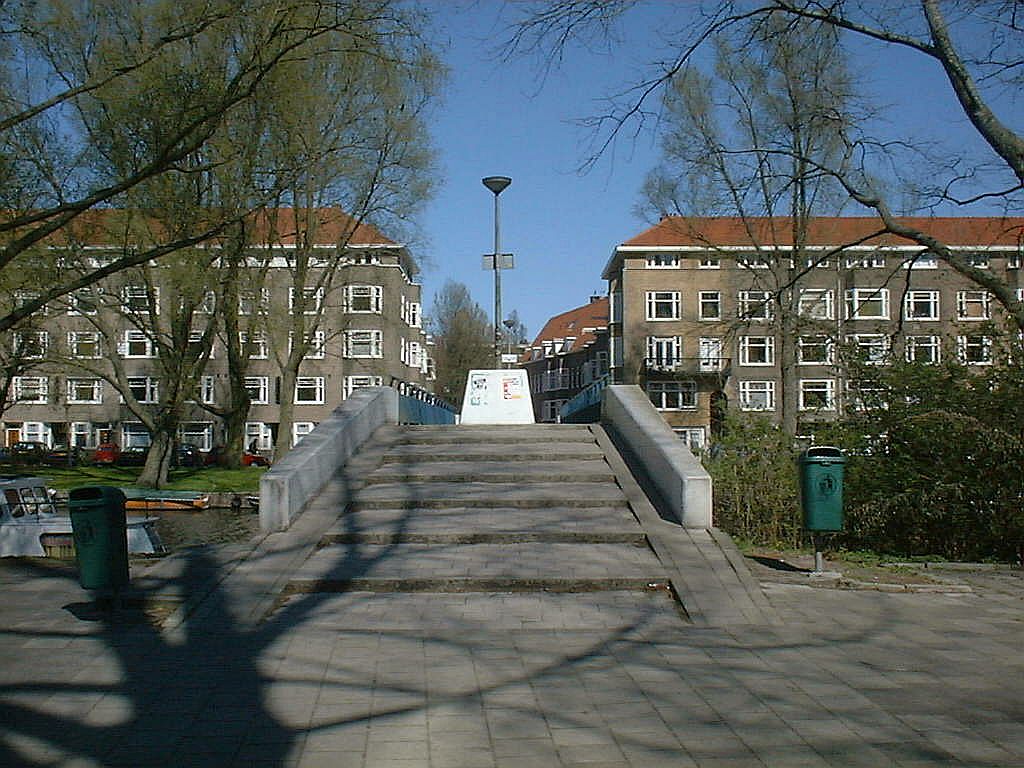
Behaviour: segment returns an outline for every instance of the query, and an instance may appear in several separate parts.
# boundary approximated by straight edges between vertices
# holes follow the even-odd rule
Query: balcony
[[[682,378],[699,379],[712,379],[718,381],[724,381],[731,373],[731,358],[707,357],[678,358],[666,357],[664,358],[645,358],[643,362],[643,378],[648,379]]]

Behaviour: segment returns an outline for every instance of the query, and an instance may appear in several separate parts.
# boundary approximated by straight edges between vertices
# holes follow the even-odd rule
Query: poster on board
[[[467,382],[462,408],[461,424],[534,424],[533,410],[526,371],[521,369],[511,370],[471,370],[468,375]]]

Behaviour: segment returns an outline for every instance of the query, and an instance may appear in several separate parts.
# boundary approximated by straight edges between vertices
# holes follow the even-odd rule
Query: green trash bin
[[[812,532],[825,531],[841,531],[843,527],[843,490],[845,457],[840,449],[828,446],[811,447],[803,452],[799,458],[801,496],[805,529]]]
[[[129,578],[125,505],[125,496],[119,488],[107,486],[87,486],[70,490],[69,505],[80,583],[84,589],[95,590],[116,589],[127,585]]]

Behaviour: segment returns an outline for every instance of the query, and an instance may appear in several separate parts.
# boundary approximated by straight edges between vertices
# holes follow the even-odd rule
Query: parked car
[[[92,460],[94,464],[102,464],[113,465],[118,463],[121,451],[117,444],[110,442],[99,444],[93,453]]]
[[[42,462],[48,465],[57,467],[62,466],[77,466],[81,463],[82,457],[82,453],[80,448],[76,446],[69,446],[63,443],[58,443],[48,450],[43,457]]]
[[[189,444],[182,444],[177,446],[175,453],[175,466],[191,468],[203,467],[205,457],[197,446]]]
[[[242,466],[270,467],[270,460],[266,457],[252,451],[247,450],[243,452],[241,460]],[[206,454],[205,463],[208,465],[223,465],[224,450],[224,446],[215,446]]]
[[[9,447],[9,456],[10,460],[16,463],[33,464],[41,463],[46,454],[49,450],[45,443],[34,441],[18,441]]]
[[[144,465],[147,459],[150,447],[131,447],[122,449],[116,461],[117,466],[140,466]]]

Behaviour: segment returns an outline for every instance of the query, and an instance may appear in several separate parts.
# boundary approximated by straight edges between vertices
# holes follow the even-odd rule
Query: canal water
[[[149,514],[159,518],[157,529],[165,546],[171,550],[204,544],[220,544],[246,541],[259,532],[259,512],[244,504],[241,509],[237,511],[227,508],[211,508],[203,510],[163,510]]]

